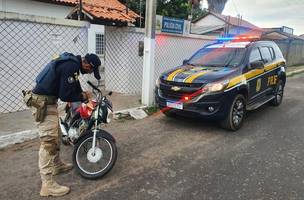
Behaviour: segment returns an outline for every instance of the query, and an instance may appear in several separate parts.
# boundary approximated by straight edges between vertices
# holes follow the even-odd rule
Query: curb
[[[0,136],[0,149],[2,149],[8,146],[20,143],[38,138],[38,131],[37,129],[33,129],[31,130],[27,130],[14,133],[12,133],[2,136]],[[146,108],[146,106],[139,106],[141,107],[137,107],[123,110],[113,112],[114,116],[116,116],[122,113],[125,114],[129,114],[130,112],[131,111]]]
[[[2,149],[10,145],[15,144],[22,143],[26,141],[34,139],[38,137],[38,130],[36,129],[32,130],[29,130],[13,133],[6,135],[0,137],[0,149]]]
[[[298,69],[300,70],[290,71],[292,72],[287,72],[286,75],[287,77],[291,77],[291,76],[299,74],[304,72],[304,69]]]
[[[119,118],[119,115],[123,114],[124,115],[128,115],[132,112],[136,110],[141,110],[145,108],[147,108],[147,106],[138,106],[140,107],[129,108],[131,109],[126,109],[118,111],[116,111],[113,113],[114,117],[114,120]]]

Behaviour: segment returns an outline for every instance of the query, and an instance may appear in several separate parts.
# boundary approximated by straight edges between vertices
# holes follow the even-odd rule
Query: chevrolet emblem
[[[176,86],[174,86],[170,89],[174,91],[178,91],[182,89],[181,88]]]

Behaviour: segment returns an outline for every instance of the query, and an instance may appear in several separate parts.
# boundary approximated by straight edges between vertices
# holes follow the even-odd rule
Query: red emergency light
[[[239,36],[235,37],[222,37],[216,39],[219,41],[247,41],[260,39],[260,37],[256,36]]]
[[[190,97],[188,96],[184,96],[183,99],[185,101],[189,101],[190,99]]]

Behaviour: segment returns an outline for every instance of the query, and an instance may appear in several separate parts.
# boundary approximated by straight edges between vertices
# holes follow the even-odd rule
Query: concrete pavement
[[[283,104],[279,107],[264,106],[257,110],[249,113],[242,129],[235,133],[227,132],[223,130],[216,124],[204,121],[184,118],[172,119],[167,118],[162,115],[156,115],[139,121],[114,122],[106,129],[114,135],[117,140],[119,157],[116,164],[112,171],[104,178],[96,181],[85,180],[78,176],[74,171],[56,178],[60,183],[71,186],[71,193],[62,199],[109,199],[114,200],[129,199],[133,200],[154,199],[172,200],[177,199],[217,200],[256,199],[304,199],[304,108],[304,74],[288,78]],[[0,152],[0,181],[0,199],[40,199],[38,194],[40,185],[37,163],[38,155],[38,141],[34,140],[5,149]],[[62,152],[64,159],[71,160],[71,148],[64,147]]]

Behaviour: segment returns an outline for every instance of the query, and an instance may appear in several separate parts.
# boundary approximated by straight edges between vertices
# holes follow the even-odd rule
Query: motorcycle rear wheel
[[[77,172],[83,177],[87,179],[97,179],[102,177],[108,173],[114,166],[117,159],[117,148],[114,140],[104,136],[100,129],[96,134],[96,145],[95,150],[92,149],[93,133],[92,131],[85,133],[76,143],[74,147],[73,156],[73,163],[75,167]]]

